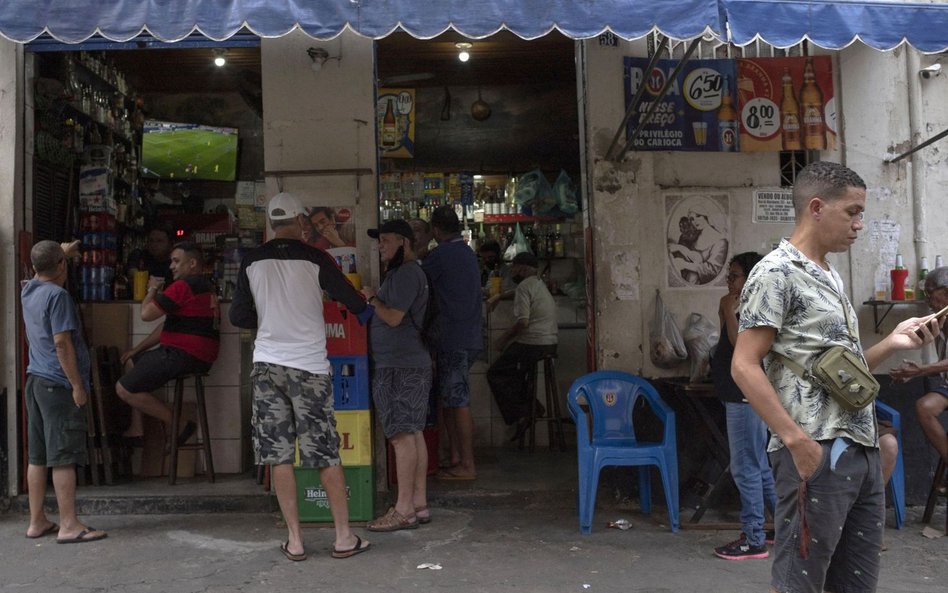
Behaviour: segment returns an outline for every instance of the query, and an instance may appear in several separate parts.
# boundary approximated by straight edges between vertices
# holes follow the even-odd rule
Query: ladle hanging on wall
[[[471,104],[471,114],[474,119],[478,121],[483,121],[489,118],[491,114],[491,109],[489,104],[482,99],[480,88],[478,88],[478,98]]]

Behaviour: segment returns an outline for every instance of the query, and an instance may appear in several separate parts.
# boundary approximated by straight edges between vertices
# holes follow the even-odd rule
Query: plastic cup
[[[502,286],[502,277],[492,277],[488,280],[490,281],[489,294],[491,296],[495,296],[501,294]]]
[[[362,287],[361,278],[359,274],[355,272],[350,272],[345,274],[346,277],[356,290],[360,290]]]
[[[133,299],[137,301],[143,300],[146,297],[149,274],[147,270],[140,271],[136,270],[133,276]]]

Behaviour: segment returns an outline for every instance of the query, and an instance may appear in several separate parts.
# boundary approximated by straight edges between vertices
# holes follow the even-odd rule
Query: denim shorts
[[[72,389],[61,384],[36,375],[28,375],[26,385],[26,402],[28,426],[28,464],[33,465],[51,467],[66,465],[87,465],[87,428],[85,407],[76,406],[72,393]]]
[[[333,406],[331,375],[316,374],[271,363],[255,362],[250,376],[253,390],[253,404],[252,419],[254,447],[258,464],[269,465],[290,464],[294,462],[298,440],[301,467],[328,467],[340,464],[339,451],[340,438],[337,432]]]
[[[479,351],[473,350],[455,350],[451,351],[439,351],[437,355],[437,369],[442,405],[447,408],[466,408],[470,406],[469,371],[475,360]]]
[[[801,488],[800,475],[786,446],[770,454],[778,500],[775,519],[776,535],[771,587],[777,592],[818,593],[825,591],[868,592],[875,591],[879,572],[879,558],[883,536],[885,504],[879,449],[851,443],[832,463],[833,441],[821,442],[824,456],[815,472]],[[806,546],[807,555],[804,559],[802,543]]]

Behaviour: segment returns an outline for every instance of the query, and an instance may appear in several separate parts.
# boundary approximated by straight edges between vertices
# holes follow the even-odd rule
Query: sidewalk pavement
[[[76,545],[56,545],[55,538],[25,539],[27,516],[19,511],[0,515],[0,593],[91,591],[133,593],[253,593],[335,591],[450,591],[454,593],[521,591],[533,593],[596,592],[648,593],[767,592],[771,560],[724,561],[713,556],[712,548],[734,538],[736,532],[684,529],[675,535],[664,525],[665,513],[659,507],[651,518],[631,510],[597,509],[593,535],[581,536],[572,501],[536,495],[520,506],[480,504],[447,506],[433,503],[431,523],[409,531],[373,534],[356,527],[356,533],[373,542],[371,551],[345,560],[331,559],[332,530],[312,527],[304,531],[309,558],[305,562],[290,563],[277,549],[286,536],[278,514],[111,515],[82,517],[86,523],[110,532],[106,540]],[[930,539],[921,536],[920,509],[912,508],[905,530],[888,529],[879,592],[942,593],[948,580],[948,538]],[[623,517],[633,522],[630,530],[605,529],[606,521]],[[944,525],[944,516],[939,512],[931,524]],[[424,563],[436,564],[441,570],[417,568]]]

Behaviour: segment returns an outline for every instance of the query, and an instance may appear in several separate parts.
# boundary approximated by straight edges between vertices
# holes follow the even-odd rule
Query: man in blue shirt
[[[76,465],[87,464],[85,411],[90,385],[90,358],[84,339],[76,305],[63,287],[67,278],[66,253],[61,245],[52,241],[40,241],[31,249],[31,261],[36,275],[22,288],[21,299],[26,334],[29,344],[29,361],[27,369],[26,402],[28,449],[28,466],[27,479],[29,495],[30,521],[26,537],[36,538],[58,532],[57,543],[84,543],[105,538],[107,534],[81,523],[75,513]],[[48,467],[52,467],[52,475],[61,521],[59,527],[46,517],[43,506],[46,491]]]
[[[473,451],[473,421],[470,410],[469,369],[482,348],[481,321],[482,305],[479,268],[476,255],[461,237],[459,219],[451,206],[442,206],[433,211],[431,221],[434,237],[438,245],[423,261],[422,266],[430,281],[438,307],[439,335],[436,362],[446,434],[449,440],[451,453],[450,466],[439,472],[437,478],[452,480],[473,480],[476,476]]]

